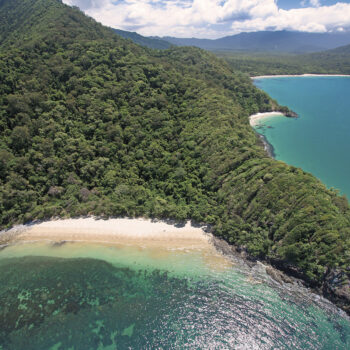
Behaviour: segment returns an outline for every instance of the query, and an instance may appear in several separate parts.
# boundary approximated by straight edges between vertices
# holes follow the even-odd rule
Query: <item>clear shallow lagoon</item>
[[[130,247],[100,245],[84,243],[66,243],[60,246],[44,243],[32,243],[8,247],[0,251],[0,350],[24,349],[29,350],[56,349],[230,349],[350,349],[350,319],[328,302],[299,287],[288,284],[282,285],[272,280],[259,264],[252,268],[237,259],[233,265],[229,262],[222,268],[214,268],[215,256],[203,256],[200,252],[172,250],[157,251]]]
[[[269,143],[273,146],[276,159],[281,160],[291,165],[300,167],[304,170],[313,174],[329,187],[333,187],[340,190],[340,192],[350,198],[350,77],[283,77],[279,78],[255,79],[255,85],[266,92],[280,104],[287,106],[299,115],[299,119],[273,117],[264,119],[259,126],[255,127],[257,131],[265,136]]]

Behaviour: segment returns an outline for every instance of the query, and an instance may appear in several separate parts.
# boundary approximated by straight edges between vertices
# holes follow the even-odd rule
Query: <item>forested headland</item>
[[[275,110],[278,106],[263,92],[254,87],[248,76],[233,69],[229,64],[212,54],[196,48],[173,48],[166,50],[150,50],[127,41],[83,14],[76,8],[69,7],[56,0],[0,0],[0,224],[2,229],[20,223],[57,217],[74,217],[87,215],[169,218],[181,221],[189,219],[212,225],[214,234],[245,250],[253,257],[265,259],[319,287],[342,307],[349,311],[350,210],[347,199],[328,189],[312,175],[268,157],[247,119],[252,113]]]

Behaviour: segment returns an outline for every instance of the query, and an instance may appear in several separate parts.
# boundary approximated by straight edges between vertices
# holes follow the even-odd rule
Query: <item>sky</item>
[[[77,6],[88,15],[107,26],[130,31],[135,31],[142,35],[149,36],[163,36],[209,38],[213,39],[244,32],[268,30],[288,30],[312,32],[335,32],[350,31],[350,0],[337,1],[333,0],[62,0],[65,4]]]

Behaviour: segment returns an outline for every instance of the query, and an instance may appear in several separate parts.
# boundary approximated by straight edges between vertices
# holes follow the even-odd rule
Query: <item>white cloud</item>
[[[310,0],[310,4],[315,7],[319,7],[320,5],[320,1],[318,0]]]
[[[144,35],[153,35],[164,36],[168,35],[182,37],[198,37],[215,38],[244,31],[255,31],[269,29],[280,30],[284,29],[317,32],[333,31],[350,27],[350,4],[338,3],[332,6],[321,6],[319,0],[309,0],[309,7],[287,10],[278,9],[277,0],[62,0],[68,4],[78,6],[89,15],[105,25],[126,30],[134,30]]]
[[[350,26],[350,4],[340,3],[331,6],[325,6],[294,9],[288,10],[288,11],[280,9],[277,14],[263,19],[258,17],[238,23],[238,22],[232,24],[232,29],[237,32],[246,31],[252,31],[263,30],[269,28],[276,30],[282,30],[284,29],[311,32],[318,32],[335,31],[341,28],[345,28]]]
[[[320,0],[302,0],[301,3],[300,3],[302,7],[306,7],[309,3],[310,6],[317,7],[321,6]]]

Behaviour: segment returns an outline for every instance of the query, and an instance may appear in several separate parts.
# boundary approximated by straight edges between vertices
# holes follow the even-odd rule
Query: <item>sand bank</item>
[[[256,79],[273,78],[296,77],[350,77],[350,75],[334,74],[304,74],[300,75],[273,75],[255,76],[250,78],[254,80]]]
[[[107,243],[145,247],[155,247],[177,249],[207,249],[211,244],[211,236],[204,231],[204,228],[192,226],[189,221],[183,226],[176,225],[161,221],[154,221],[143,219],[120,219],[98,220],[94,218],[79,218],[75,219],[54,220],[30,225],[22,225],[1,233],[0,234],[10,242],[48,241],[57,242],[67,241],[80,242],[94,242]]]
[[[278,116],[279,117],[284,116],[284,114],[280,112],[266,112],[264,113],[258,113],[250,116],[249,119],[250,125],[253,127],[259,124],[260,121],[265,118],[270,117]]]

